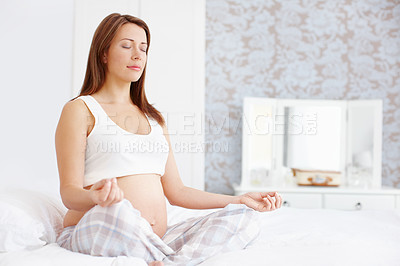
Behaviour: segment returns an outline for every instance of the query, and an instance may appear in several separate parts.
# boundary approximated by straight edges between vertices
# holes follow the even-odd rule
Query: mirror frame
[[[382,100],[336,100],[314,99],[285,99],[254,97],[245,97],[243,103],[242,151],[242,175],[241,186],[255,186],[251,184],[250,175],[251,142],[254,131],[255,121],[252,121],[252,110],[253,106],[270,106],[272,109],[272,117],[282,114],[285,107],[324,106],[336,106],[342,109],[341,118],[342,116],[341,136],[340,167],[342,174],[341,184],[339,187],[348,187],[348,178],[347,167],[351,161],[351,157],[352,153],[348,138],[351,127],[348,120],[348,115],[351,111],[351,107],[368,107],[373,108],[374,117],[373,120],[373,172],[371,188],[381,188],[382,152]],[[274,134],[272,131],[262,136],[268,138],[271,144],[271,162],[265,162],[271,165],[270,174],[270,183],[274,186],[285,186],[283,159],[284,134]],[[274,126],[277,121],[273,121]]]

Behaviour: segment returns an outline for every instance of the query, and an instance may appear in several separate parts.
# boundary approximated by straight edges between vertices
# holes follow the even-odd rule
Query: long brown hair
[[[76,98],[80,96],[93,94],[99,90],[104,85],[106,74],[107,66],[103,59],[104,54],[107,52],[114,37],[121,26],[127,23],[133,23],[144,29],[147,39],[147,45],[146,54],[147,56],[150,43],[150,32],[146,23],[142,20],[136,17],[129,15],[122,15],[118,13],[112,13],[102,20],[95,32],[92,41],[89,54],[85,78],[80,93]],[[130,97],[132,101],[143,113],[156,120],[162,126],[166,123],[159,111],[149,103],[145,94],[144,86],[147,62],[146,63],[141,76],[137,82],[131,82],[130,89]]]

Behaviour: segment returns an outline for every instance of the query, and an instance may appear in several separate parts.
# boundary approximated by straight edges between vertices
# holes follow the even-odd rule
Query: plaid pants
[[[197,265],[216,253],[243,249],[259,235],[258,213],[242,204],[229,204],[224,208],[204,216],[191,218],[168,227],[166,232],[162,239],[153,232],[150,225],[131,204],[128,200],[124,199],[120,202],[108,207],[95,206],[84,215],[77,225],[66,227],[57,239],[57,243],[62,247],[72,251],[97,256],[115,257],[120,256],[129,256],[142,258],[148,263],[156,260],[163,261],[165,265]]]

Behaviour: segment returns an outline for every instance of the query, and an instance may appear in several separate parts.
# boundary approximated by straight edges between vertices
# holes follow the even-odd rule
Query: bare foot
[[[164,266],[164,263],[161,261],[154,261],[150,263],[149,262],[149,266]]]

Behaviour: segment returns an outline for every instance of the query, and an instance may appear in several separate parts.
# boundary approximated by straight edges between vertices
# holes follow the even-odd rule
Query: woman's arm
[[[232,196],[207,192],[185,186],[180,178],[169,137],[168,132],[165,126],[163,130],[169,144],[170,150],[166,165],[165,172],[161,179],[164,191],[164,193],[171,204],[174,205],[187,208],[194,209],[222,208],[231,203],[236,204],[244,204],[258,211],[265,211],[274,210],[281,207],[282,200],[278,193],[274,192],[253,192],[238,196]]]
[[[90,123],[94,124],[94,118],[91,114],[81,99],[66,103],[62,111],[55,135],[55,142],[60,182],[60,192],[64,205],[69,209],[80,211],[87,211],[97,204],[104,206],[108,206],[113,204],[122,200],[124,195],[122,191],[118,186],[116,180],[104,179],[95,183],[89,190],[83,188],[84,168],[87,134]]]
[[[77,100],[66,103],[62,111],[55,135],[55,144],[57,157],[57,161],[60,181],[60,192],[64,205],[69,209],[80,211],[86,211],[95,205],[92,201],[88,190],[83,189],[84,163],[85,158],[86,140],[88,125],[88,112],[83,102],[79,100]]]

